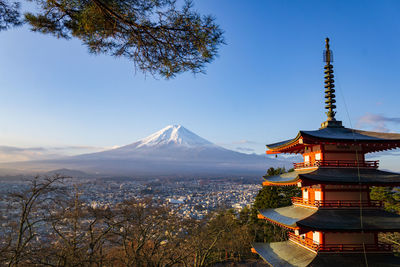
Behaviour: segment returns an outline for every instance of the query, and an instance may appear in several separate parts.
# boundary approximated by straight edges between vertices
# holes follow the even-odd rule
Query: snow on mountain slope
[[[76,157],[83,158],[119,158],[123,159],[140,158],[148,158],[155,159],[159,158],[178,159],[186,159],[198,157],[198,153],[204,153],[205,150],[223,150],[230,151],[218,146],[217,146],[205,139],[197,135],[180,125],[170,125],[151,135],[131,144],[117,148],[100,152],[80,155]]]
[[[180,125],[169,125],[161,130],[147,137],[142,139],[135,143],[136,148],[145,147],[150,147],[174,144],[182,145],[190,147],[197,146],[213,145],[212,143],[188,130]]]

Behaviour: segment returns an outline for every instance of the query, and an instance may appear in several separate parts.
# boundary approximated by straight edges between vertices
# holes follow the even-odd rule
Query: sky
[[[170,81],[136,72],[133,63],[125,59],[91,55],[79,40],[65,40],[30,32],[27,26],[0,32],[0,161],[19,160],[63,154],[69,155],[107,149],[131,143],[171,124],[180,124],[210,141],[228,148],[247,153],[264,153],[266,144],[295,137],[299,130],[315,130],[325,121],[322,53],[326,37],[330,37],[334,58],[334,70],[337,93],[337,119],[342,120],[346,127],[389,132],[400,132],[399,86],[398,79],[400,52],[400,1],[356,1],[352,0],[340,1],[284,1],[194,0],[195,9],[204,14],[212,14],[225,33],[226,44],[220,48],[219,57],[207,66],[206,74],[183,73]],[[385,168],[400,170],[398,160],[390,152],[379,156]]]

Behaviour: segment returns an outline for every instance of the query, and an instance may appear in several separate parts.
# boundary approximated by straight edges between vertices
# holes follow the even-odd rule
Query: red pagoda
[[[400,174],[378,170],[379,161],[369,161],[364,158],[367,153],[388,150],[400,147],[400,134],[363,131],[343,127],[342,122],[335,119],[335,95],[333,75],[332,56],[327,37],[324,54],[325,68],[325,92],[327,121],[323,122],[319,130],[309,131],[300,131],[295,138],[277,143],[267,145],[267,154],[289,153],[294,154],[302,154],[304,162],[294,164],[294,171],[277,176],[269,177],[263,182],[263,186],[291,186],[296,185],[302,189],[302,197],[292,198],[292,205],[284,207],[259,211],[259,217],[288,230],[288,241],[271,243],[254,243],[252,251],[257,253],[268,263],[273,266],[400,266],[400,258],[393,255],[391,244],[382,243],[377,234],[384,232],[400,232],[400,215],[384,211],[382,203],[370,199],[370,190],[372,186],[400,186]]]

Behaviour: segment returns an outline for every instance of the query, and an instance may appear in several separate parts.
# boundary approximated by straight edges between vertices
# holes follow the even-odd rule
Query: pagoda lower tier
[[[400,215],[387,212],[381,209],[345,209],[341,208],[329,209],[313,209],[292,205],[286,207],[264,210],[260,210],[258,217],[266,220],[281,227],[293,231],[288,233],[289,240],[296,244],[313,252],[366,252],[370,253],[385,252],[387,253],[392,251],[392,246],[378,241],[378,233],[383,232],[400,232]]]
[[[316,169],[301,169],[276,176],[266,178],[263,186],[285,186],[294,185],[301,187],[302,197],[292,197],[292,205],[273,209],[259,210],[258,217],[288,230],[288,241],[268,244],[254,243],[253,252],[257,253],[265,260],[274,266],[337,266],[341,264],[348,266],[365,266],[364,260],[366,256],[370,266],[400,266],[400,258],[393,256],[392,245],[380,242],[378,234],[386,232],[400,232],[400,215],[384,211],[382,202],[370,200],[370,187],[375,186],[400,186],[400,174],[372,169],[320,167]],[[349,252],[352,256],[346,256]],[[334,264],[329,261],[335,260]],[[299,256],[294,256],[297,252]]]
[[[379,252],[365,253],[362,251],[354,251],[350,253],[324,252],[320,251],[317,253],[297,244],[291,240],[282,242],[266,243],[252,243],[253,251],[261,256],[266,262],[275,267],[289,267],[294,266],[298,267],[315,266],[331,267],[344,266],[358,267],[373,266],[380,266],[391,267],[400,266],[400,258],[395,256],[389,252]]]

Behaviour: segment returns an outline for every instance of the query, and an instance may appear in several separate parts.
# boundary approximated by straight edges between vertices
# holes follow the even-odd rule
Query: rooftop
[[[300,131],[295,138],[267,145],[267,148],[274,151],[278,151],[281,149],[286,149],[297,146],[303,147],[305,142],[306,143],[314,144],[323,142],[328,143],[335,143],[346,142],[364,144],[378,144],[369,148],[371,150],[366,152],[388,150],[386,149],[400,147],[400,134],[394,133],[386,133],[367,131],[347,128],[331,127],[327,127],[318,130],[304,131]]]
[[[297,221],[304,219],[314,214],[317,210],[292,205],[290,206],[273,209],[261,210],[258,212],[263,216],[270,221],[286,226],[288,228],[293,228],[297,227]]]
[[[294,185],[299,182],[311,184],[356,184],[361,183],[367,185],[380,185],[384,186],[395,185],[400,185],[400,174],[391,172],[374,169],[340,168],[334,168],[324,167],[326,168],[310,169],[301,169],[275,176],[265,178],[264,185]]]
[[[252,245],[256,252],[267,262],[271,265],[275,267],[302,266],[308,266],[314,259],[316,255],[315,253],[301,247],[297,245],[290,241],[283,241],[285,242],[263,243],[253,243]]]
[[[271,222],[276,223],[287,228],[292,229],[299,227],[304,231],[314,230],[337,231],[378,231],[400,231],[400,215],[388,212],[378,209],[365,209],[361,210],[357,209],[311,209],[294,205],[290,206],[259,211],[263,217]],[[362,221],[360,218],[362,213]]]
[[[297,222],[297,225],[302,228],[323,230],[328,231],[379,231],[383,232],[386,231],[400,231],[400,215],[394,213],[390,213],[383,210],[377,209],[321,209],[311,215]]]

